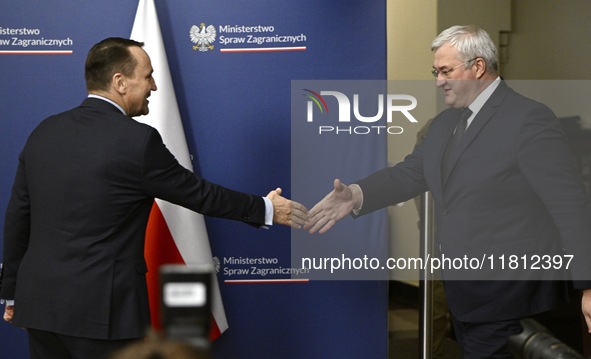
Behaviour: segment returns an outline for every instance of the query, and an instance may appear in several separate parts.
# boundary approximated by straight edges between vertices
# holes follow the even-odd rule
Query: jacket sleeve
[[[264,226],[265,214],[265,205],[263,197],[232,190],[210,182],[202,178],[180,165],[164,144],[157,130],[151,129],[146,136],[142,158],[142,185],[145,191],[150,195],[187,208],[204,215],[242,221],[255,226]]]
[[[361,188],[363,192],[363,205],[358,214],[361,215],[367,214],[382,208],[409,200],[419,195],[428,190],[427,184],[424,177],[423,170],[423,145],[419,144],[415,148],[413,152],[405,157],[403,161],[393,166],[378,171],[356,182]]]

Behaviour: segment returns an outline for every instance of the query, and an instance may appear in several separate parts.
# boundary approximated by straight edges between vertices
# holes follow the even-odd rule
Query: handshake
[[[338,221],[349,214],[355,209],[360,209],[363,201],[363,197],[361,189],[356,185],[352,185],[348,186],[342,183],[339,179],[335,179],[333,184],[334,189],[320,201],[309,211],[304,205],[281,196],[282,191],[280,187],[270,192],[266,197],[273,203],[274,209],[273,223],[277,223],[299,229],[303,228],[307,230],[312,234],[318,232],[321,234],[327,231]]]

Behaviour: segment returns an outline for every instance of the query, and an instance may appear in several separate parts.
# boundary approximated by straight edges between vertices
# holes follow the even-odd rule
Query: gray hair
[[[444,45],[448,43],[457,48],[461,61],[468,61],[478,57],[484,59],[487,65],[487,71],[496,73],[498,72],[497,51],[496,46],[486,31],[474,25],[465,25],[467,26],[455,25],[441,32],[433,41],[430,50],[435,51]]]

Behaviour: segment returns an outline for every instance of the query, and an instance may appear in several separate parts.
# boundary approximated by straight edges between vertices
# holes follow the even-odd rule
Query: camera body
[[[211,323],[211,288],[213,269],[211,265],[162,265],[159,270],[160,284],[162,325],[165,336],[169,339],[184,341],[196,347],[206,349],[209,345],[209,334]]]

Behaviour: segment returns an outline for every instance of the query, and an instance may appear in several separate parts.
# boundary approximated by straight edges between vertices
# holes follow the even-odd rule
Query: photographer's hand
[[[581,304],[582,312],[586,322],[587,326],[588,332],[591,333],[591,288],[589,289],[584,289],[582,292]]]
[[[3,318],[6,322],[11,323],[12,321],[13,316],[14,312],[14,306],[8,306],[8,304],[5,308],[5,312]]]

